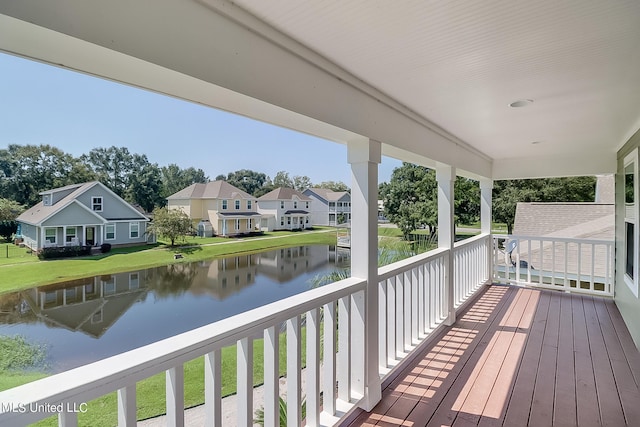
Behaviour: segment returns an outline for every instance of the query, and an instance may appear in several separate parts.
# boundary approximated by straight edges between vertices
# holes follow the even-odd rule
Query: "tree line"
[[[205,183],[210,180],[204,171],[193,167],[182,168],[175,164],[163,166],[150,162],[145,154],[132,153],[125,147],[92,148],[88,153],[76,157],[50,145],[23,145],[11,144],[5,149],[0,149],[0,199],[4,199],[0,204],[8,206],[3,211],[11,215],[35,204],[41,200],[40,192],[73,184],[97,180],[101,182],[119,196],[132,204],[141,206],[145,211],[150,212],[165,205],[167,197],[194,183]],[[302,190],[312,186],[310,178],[306,176],[290,176],[288,172],[281,171],[272,179],[264,173],[243,169],[223,175],[219,175],[215,178],[224,180],[252,195],[258,197],[280,186],[290,187]],[[319,187],[332,189],[336,191],[347,191],[348,187],[342,182],[327,181],[314,185]]]
[[[384,201],[384,211],[387,218],[398,226],[406,237],[413,231],[419,228],[428,228],[433,236],[437,231],[437,183],[434,170],[404,162],[401,167],[394,169],[389,183],[379,184],[379,198]],[[495,181],[492,195],[493,221],[507,224],[508,234],[512,233],[517,202],[594,202],[596,177],[583,177],[531,179],[507,180]],[[457,176],[454,189],[455,203],[455,224],[472,224],[480,220],[480,189],[477,181]]]

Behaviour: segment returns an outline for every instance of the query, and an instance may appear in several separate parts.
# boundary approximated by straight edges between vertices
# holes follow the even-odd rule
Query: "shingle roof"
[[[349,193],[345,191],[340,192],[336,192],[329,189],[321,188],[310,188],[308,190],[316,194],[324,199],[328,201],[337,201]]]
[[[231,199],[238,197],[244,199],[254,199],[254,197],[232,185],[225,181],[219,180],[206,183],[195,183],[175,193],[166,199]]]
[[[592,238],[614,240],[614,205],[609,203],[517,203],[513,232],[514,235],[529,236],[547,236],[573,238]]]
[[[258,198],[259,201],[280,200],[292,200],[293,196],[297,196],[298,199],[302,201],[311,201],[311,198],[296,190],[291,188],[279,187],[269,192]]]
[[[41,192],[41,195],[77,187],[74,191],[69,194],[52,205],[45,206],[42,201],[24,212],[16,218],[17,221],[30,224],[37,225],[55,213],[61,210],[74,201],[76,197],[95,185],[99,185],[98,180],[84,183],[71,185]]]
[[[98,181],[91,181],[86,183],[74,184],[45,191],[39,194],[43,195],[76,188],[66,196],[51,205],[45,206],[42,201],[21,214],[16,220],[27,224],[38,225],[54,214],[62,210],[67,206],[74,202],[80,195],[97,185],[112,193],[108,188]],[[148,219],[144,213],[129,205],[132,209],[132,213],[139,213],[141,217],[133,217],[125,219]],[[109,220],[116,220],[116,218],[105,218],[99,213],[91,211],[96,217]],[[114,194],[115,197],[119,198],[119,196]],[[125,200],[123,203],[129,204]]]

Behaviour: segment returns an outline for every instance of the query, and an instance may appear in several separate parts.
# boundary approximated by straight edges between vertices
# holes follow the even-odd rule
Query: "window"
[[[280,208],[283,209],[285,208],[285,203],[284,201],[280,201]]]
[[[624,190],[625,206],[624,219],[625,223],[624,232],[624,280],[636,297],[638,296],[638,284],[637,261],[639,252],[638,248],[640,237],[637,225],[638,191],[638,148],[624,158]]]
[[[77,236],[76,228],[74,227],[70,228],[67,228],[66,231],[66,236],[65,241],[68,243],[73,243],[75,240]]]
[[[287,218],[287,224],[290,225],[291,223],[291,218],[289,215]]]
[[[337,205],[338,207],[342,207],[342,205],[343,207],[342,202],[338,202]]]
[[[309,202],[305,202],[305,208],[308,209],[309,209]]]
[[[235,231],[240,230],[240,219],[236,219],[235,222]]]
[[[137,273],[130,273],[129,276],[129,289],[138,289],[139,287],[140,282],[139,279],[139,273],[135,272]]]
[[[137,222],[133,222],[131,223],[130,224],[129,230],[130,232],[130,237],[131,239],[138,238],[140,233],[139,228],[139,223]]]
[[[235,200],[235,210],[239,210],[240,208],[240,200]]]
[[[284,226],[284,217],[281,217],[280,221],[280,225],[283,226]]]
[[[251,200],[247,200],[247,209],[250,210],[252,209],[252,202]]]
[[[47,194],[43,195],[43,202],[44,206],[50,206],[51,204],[51,195]]]
[[[55,228],[46,228],[45,231],[45,242],[47,242],[51,244],[56,244],[57,238],[57,229]]]
[[[247,219],[247,226],[248,230],[251,230],[252,228],[252,219]]]
[[[222,210],[226,210],[227,209],[227,205],[228,201],[226,200],[222,200]]]
[[[115,240],[116,236],[116,228],[115,224],[106,224],[105,227],[105,239],[108,240]]]
[[[329,207],[335,207],[335,202],[329,202]]]
[[[309,218],[307,217],[309,216],[305,217],[305,223],[308,224],[309,222]]]
[[[103,209],[103,200],[102,196],[96,196],[92,197],[92,210],[97,212],[101,212]]]
[[[297,201],[294,201],[293,204],[293,208],[296,209],[297,209]]]

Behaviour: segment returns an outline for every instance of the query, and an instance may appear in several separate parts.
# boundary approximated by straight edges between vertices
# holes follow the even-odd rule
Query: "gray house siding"
[[[46,227],[72,225],[94,225],[101,224],[103,221],[87,210],[75,203],[72,203],[43,222],[42,225]]]
[[[108,243],[112,245],[118,245],[141,244],[146,243],[147,239],[145,232],[146,232],[146,222],[142,221],[124,221],[120,222],[106,223],[109,225],[113,224],[115,227],[115,239],[107,239],[107,230],[108,228],[105,224],[104,239],[104,243]],[[137,238],[130,238],[130,223],[139,223],[139,230]]]
[[[83,204],[92,210],[92,197],[102,197],[102,211],[96,211],[97,214],[108,220],[140,218],[142,221],[141,215],[134,210],[128,205],[121,200],[113,196],[110,192],[105,191],[101,186],[97,185],[79,196],[76,200]]]

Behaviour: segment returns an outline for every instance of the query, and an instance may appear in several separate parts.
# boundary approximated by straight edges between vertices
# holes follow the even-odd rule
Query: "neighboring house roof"
[[[301,192],[291,188],[279,187],[269,192],[258,198],[258,201],[286,200],[292,200],[295,195],[299,200],[304,201],[311,201],[311,198],[305,195]]]
[[[514,235],[529,236],[539,236],[613,240],[615,235],[614,226],[614,204],[606,203],[517,203],[513,232]]]
[[[350,195],[347,191],[337,192],[333,191],[329,189],[321,188],[310,188],[305,191],[307,192],[311,192],[326,201],[337,201],[342,200],[347,195],[350,200]]]
[[[285,215],[290,214],[305,214],[305,215],[309,214],[309,212],[305,210],[288,210],[284,212]]]
[[[95,216],[99,221],[104,222],[108,220],[118,220],[135,219],[148,220],[148,218],[114,193],[104,185],[97,181],[93,181],[85,183],[77,184],[44,191],[41,195],[54,193],[65,190],[74,189],[71,193],[51,205],[45,205],[42,201],[29,209],[16,218],[16,221],[24,223],[38,226],[52,216],[60,212],[68,206],[72,204],[77,204]],[[93,211],[83,204],[76,201],[77,197],[98,185],[102,190],[110,193],[124,204],[129,207],[132,213],[131,217],[125,218],[105,218],[98,212]]]
[[[225,181],[219,180],[206,183],[195,183],[175,193],[167,198],[168,200],[195,199],[231,199],[235,198],[250,199],[255,199],[255,197],[241,190]]]
[[[218,212],[218,216],[228,217],[243,216],[241,217],[252,216],[262,216],[261,214],[257,212],[248,211],[244,211],[242,212]]]

